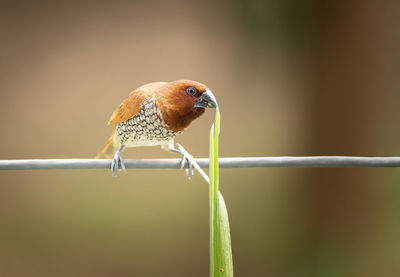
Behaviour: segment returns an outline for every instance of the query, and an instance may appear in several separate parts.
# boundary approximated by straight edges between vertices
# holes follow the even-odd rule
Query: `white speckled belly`
[[[145,101],[141,104],[141,110],[134,116],[128,120],[117,124],[116,128],[116,132],[122,145],[129,147],[144,146],[166,145],[176,136],[182,132],[176,132],[169,130],[162,117],[162,113],[156,106],[154,97]]]

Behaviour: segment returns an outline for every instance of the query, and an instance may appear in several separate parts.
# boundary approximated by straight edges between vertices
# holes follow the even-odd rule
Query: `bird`
[[[170,82],[154,82],[143,85],[131,92],[114,111],[109,120],[108,124],[113,126],[112,134],[106,143],[100,150],[95,158],[112,158],[111,167],[112,176],[116,176],[118,168],[125,170],[125,165],[121,155],[122,150],[127,147],[160,146],[165,150],[182,155],[182,161],[181,166],[182,168],[187,157],[179,150],[175,149],[174,142],[174,138],[181,133],[190,125],[192,121],[204,114],[206,108],[216,108],[218,105],[214,95],[210,89],[205,85],[199,82],[191,80],[178,80]],[[190,168],[191,176],[194,170]]]

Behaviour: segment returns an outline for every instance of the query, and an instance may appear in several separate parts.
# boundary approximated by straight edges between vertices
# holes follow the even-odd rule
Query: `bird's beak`
[[[218,105],[214,95],[213,94],[209,89],[206,89],[206,90],[197,100],[194,106],[196,108],[216,108]]]

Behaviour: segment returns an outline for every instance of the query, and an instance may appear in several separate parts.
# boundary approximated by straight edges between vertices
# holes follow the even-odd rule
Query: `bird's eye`
[[[187,94],[191,96],[193,96],[199,91],[194,87],[188,87],[186,90]]]

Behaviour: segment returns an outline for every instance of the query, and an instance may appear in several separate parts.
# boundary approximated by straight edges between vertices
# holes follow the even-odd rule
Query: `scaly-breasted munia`
[[[202,115],[206,108],[214,108],[218,105],[214,96],[207,86],[198,82],[189,80],[179,80],[171,82],[155,82],[144,85],[131,92],[127,97],[112,114],[108,124],[114,126],[113,133],[107,142],[97,155],[96,158],[105,157],[110,157],[114,154],[111,166],[113,176],[115,176],[119,165],[125,170],[125,166],[121,156],[121,152],[124,147],[132,147],[161,145],[164,149],[180,153],[179,150],[174,149],[174,137],[182,132],[195,119]]]

